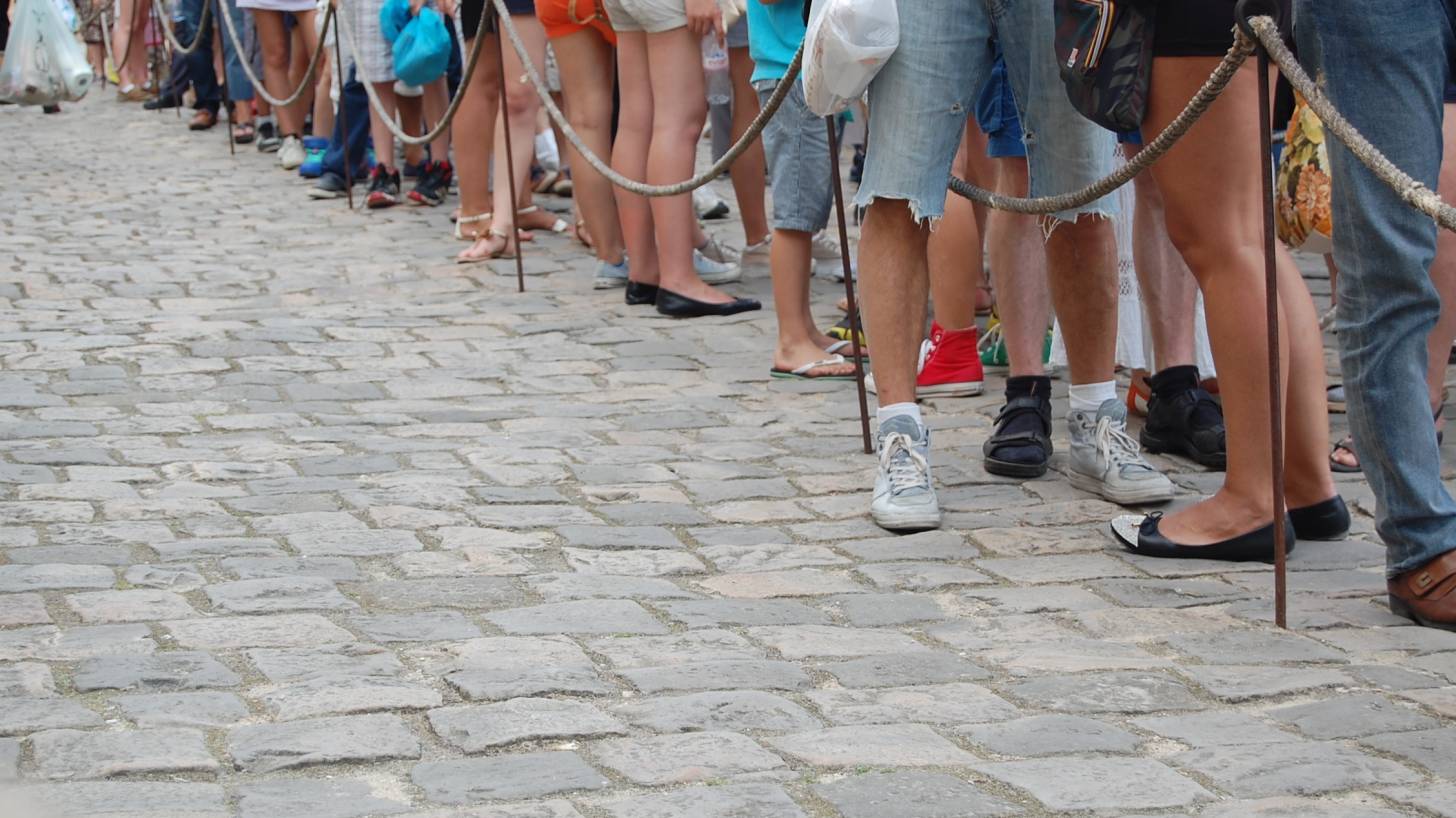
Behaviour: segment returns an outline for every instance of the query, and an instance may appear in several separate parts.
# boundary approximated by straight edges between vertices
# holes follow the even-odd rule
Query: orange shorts
[[[543,26],[549,39],[559,38],[589,28],[596,29],[608,43],[616,45],[616,34],[610,24],[605,10],[599,0],[535,0],[536,14]]]

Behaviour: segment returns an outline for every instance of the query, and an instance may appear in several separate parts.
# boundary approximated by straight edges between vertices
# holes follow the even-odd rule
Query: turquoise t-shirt
[[[748,0],[749,52],[756,66],[750,81],[779,80],[784,77],[793,58],[805,36],[806,29],[803,19],[803,0],[785,0],[767,5],[757,0]]]

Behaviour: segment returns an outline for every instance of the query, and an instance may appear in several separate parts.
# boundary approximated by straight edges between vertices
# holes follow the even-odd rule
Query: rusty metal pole
[[[870,428],[863,361],[860,342],[861,332],[859,311],[856,299],[852,267],[849,255],[847,231],[842,184],[839,171],[839,140],[834,116],[826,116],[825,120],[829,141],[831,182],[833,189],[849,320],[851,346],[855,367],[855,379],[857,389],[864,453],[874,454]]]
[[[349,153],[349,130],[345,100],[345,86],[347,82],[347,76],[342,58],[341,42],[342,36],[339,20],[340,10],[336,7],[332,10],[334,37],[334,65],[339,77],[339,99],[337,105],[337,116],[340,126],[340,132],[343,138],[341,147],[344,165],[344,176],[348,206],[351,211],[354,209],[352,163]]]
[[[1269,60],[1267,52],[1260,46],[1257,51],[1259,91],[1258,95],[1261,154],[1261,191],[1263,220],[1269,384],[1270,435],[1275,547],[1275,622],[1278,627],[1287,628],[1286,544],[1284,473],[1284,446],[1281,380],[1278,282],[1276,252]]]
[[[518,282],[518,293],[524,293],[523,253],[516,218],[517,188],[515,176],[505,73],[504,48],[505,35],[503,30],[504,26],[491,0],[484,0],[486,7],[482,12],[493,16],[492,21],[497,38],[497,58],[499,73],[499,106],[504,136],[506,178],[510,192],[509,230],[507,244],[515,243],[514,258]],[[500,175],[496,173],[495,182],[498,186],[501,182]]]

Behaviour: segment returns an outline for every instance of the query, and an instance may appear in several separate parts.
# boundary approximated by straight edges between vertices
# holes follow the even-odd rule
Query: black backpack
[[[1155,0],[1055,0],[1056,37],[1055,44],[1061,75],[1073,106],[1088,119],[1108,129],[1120,132],[1138,130],[1145,116],[1151,77]]]

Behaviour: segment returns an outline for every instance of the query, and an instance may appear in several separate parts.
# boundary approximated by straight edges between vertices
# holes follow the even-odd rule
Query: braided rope
[[[464,67],[461,82],[440,120],[429,132],[417,137],[405,133],[393,116],[386,114],[372,82],[361,81],[371,106],[396,139],[406,145],[426,145],[432,142],[448,129],[472,81],[476,64],[482,53],[489,15],[482,14]],[[357,67],[359,59],[359,51],[353,32],[344,20],[346,15],[338,15],[335,19],[336,34],[346,43]],[[342,77],[343,65],[339,68]]]
[[[155,16],[162,21],[159,26],[175,53],[185,56],[195,52],[200,45],[210,19],[213,3],[204,1],[202,15],[192,42],[184,47],[175,34],[174,25],[163,12],[160,0],[152,0],[153,11]]]
[[[803,44],[796,52],[783,79],[740,139],[713,166],[693,177],[670,185],[651,185],[625,177],[589,149],[551,98],[550,92],[528,56],[525,45],[509,19],[509,14],[503,0],[492,0],[503,23],[503,29],[520,57],[527,76],[536,90],[547,113],[589,164],[615,185],[636,194],[651,197],[662,197],[679,195],[704,186],[722,174],[758,137],[791,89],[800,69],[803,53]]]
[[[285,108],[299,100],[307,89],[311,87],[326,50],[321,36],[310,58],[307,70],[298,87],[285,98],[281,99],[273,96],[267,91],[264,81],[255,74],[249,60],[243,57],[247,52],[240,41],[230,14],[219,14],[224,23],[224,28],[239,57],[239,64],[253,85],[256,93],[274,107]],[[327,11],[321,31],[326,31],[330,20],[335,17],[335,8],[331,5]]]
[[[1377,149],[1338,111],[1304,70],[1290,50],[1286,47],[1272,18],[1259,16],[1250,18],[1249,23],[1260,43],[1294,88],[1304,96],[1311,109],[1317,114],[1328,132],[1334,134],[1379,179],[1393,189],[1402,200],[1430,217],[1447,230],[1456,231],[1456,209],[1443,202],[1438,194],[1404,172]]]

